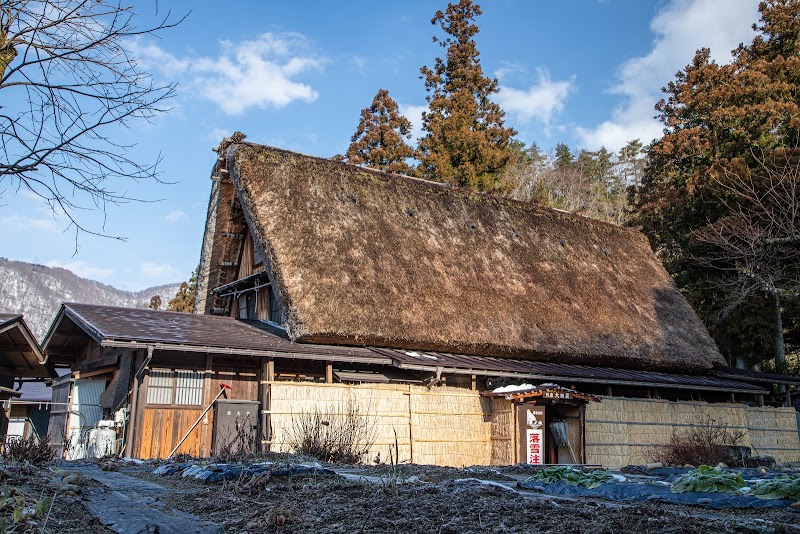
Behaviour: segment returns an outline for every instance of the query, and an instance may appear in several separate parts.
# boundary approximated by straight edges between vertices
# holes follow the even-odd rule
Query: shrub
[[[716,465],[722,462],[731,462],[732,456],[730,447],[736,445],[744,436],[743,432],[738,433],[732,432],[727,428],[716,423],[712,419],[707,419],[681,432],[674,432],[671,443],[656,447],[650,457],[652,461],[659,462],[669,466],[682,466],[687,464],[695,466],[706,465]]]
[[[322,411],[316,409],[312,412],[295,416],[288,430],[287,442],[294,452],[311,456],[325,462],[348,463],[361,463],[375,442],[375,424],[354,405],[350,403],[344,413],[337,413],[333,408]]]
[[[55,457],[55,452],[53,448],[50,444],[49,437],[40,438],[32,433],[31,435],[24,439],[19,437],[9,438],[3,449],[2,456],[5,461],[9,462],[22,463],[27,462],[34,465],[40,465],[52,461]]]

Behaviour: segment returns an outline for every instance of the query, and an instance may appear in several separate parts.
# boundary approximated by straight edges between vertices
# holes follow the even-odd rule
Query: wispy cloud
[[[165,216],[164,219],[169,222],[176,222],[187,218],[186,213],[180,210],[174,210]]]
[[[536,121],[549,126],[553,117],[563,110],[565,101],[571,92],[575,90],[576,86],[574,78],[566,80],[552,80],[549,73],[546,69],[537,69],[537,81],[526,90],[522,90],[503,85],[500,86],[497,96],[497,101],[505,111],[527,122]]]
[[[106,279],[115,273],[117,271],[112,268],[103,268],[92,265],[87,262],[79,260],[65,262],[58,260],[51,260],[46,263],[47,266],[52,267],[58,267],[66,269],[81,277],[96,280]]]
[[[655,118],[654,104],[662,97],[659,89],[674,78],[674,74],[690,62],[696,50],[702,47],[710,47],[713,58],[720,62],[730,61],[730,52],[741,42],[752,40],[753,32],[749,24],[758,19],[758,0],[743,0],[727,2],[722,9],[718,0],[673,0],[656,14],[649,26],[656,36],[651,50],[647,55],[634,58],[621,65],[617,76],[618,82],[611,91],[625,98],[623,104],[613,111],[612,118],[591,128],[577,128],[576,132],[587,148],[595,149],[601,146],[617,150],[636,137],[647,143],[661,135],[662,126]]]
[[[180,278],[180,270],[169,264],[159,264],[151,262],[145,262],[140,265],[140,273],[149,279],[167,282],[174,281]]]
[[[32,217],[19,214],[13,213],[0,218],[0,226],[16,230],[31,230],[51,232],[63,230],[66,225],[62,226],[53,218],[41,217]]]
[[[224,40],[220,42],[220,53],[215,57],[195,57],[179,58],[153,43],[136,41],[131,46],[138,58],[150,68],[157,70],[170,79],[178,79],[190,94],[196,94],[218,105],[223,112],[232,115],[238,115],[250,108],[283,107],[295,101],[311,102],[317,99],[319,93],[308,84],[296,80],[299,76],[311,70],[321,70],[325,59],[313,53],[306,38],[296,33],[275,33],[267,32],[252,40],[238,41]]]

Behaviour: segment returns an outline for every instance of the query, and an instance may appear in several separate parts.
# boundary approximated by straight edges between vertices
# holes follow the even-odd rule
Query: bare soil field
[[[193,530],[207,533],[211,523],[222,532],[250,533],[277,532],[527,532],[535,531],[631,533],[658,532],[800,532],[800,509],[792,506],[764,509],[716,508],[650,502],[629,504],[590,498],[547,495],[519,488],[516,483],[531,474],[525,467],[488,468],[482,467],[459,469],[417,465],[385,466],[354,466],[324,465],[310,473],[284,476],[265,473],[207,483],[182,474],[182,469],[159,476],[153,470],[164,462],[87,461],[35,468],[7,467],[6,484],[33,499],[55,497],[48,516],[37,518],[29,524],[12,525],[13,532],[134,532],[142,510],[147,509],[210,522]],[[98,505],[128,486],[134,494],[138,483],[150,492],[146,500],[131,500],[125,523],[113,521],[113,513],[100,513],[105,525],[93,515]],[[167,527],[160,528],[141,519],[141,532],[173,532]]]

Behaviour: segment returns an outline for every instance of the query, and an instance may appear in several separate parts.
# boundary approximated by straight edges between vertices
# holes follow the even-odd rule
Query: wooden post
[[[785,396],[786,406],[788,407],[792,407],[792,400],[788,385],[785,389]]]
[[[125,443],[123,444],[124,450],[128,457],[135,458],[135,437],[136,429],[135,420],[136,408],[138,401],[138,386],[139,380],[135,373],[144,360],[143,351],[135,351],[132,363],[130,390],[130,401],[128,415],[128,422],[126,430]]]
[[[472,391],[476,391],[477,389],[477,381],[476,376],[477,375],[473,374],[471,376],[471,389]]]
[[[270,414],[271,406],[271,382],[275,380],[274,360],[265,358],[261,360],[259,399],[261,411],[260,426],[261,444],[260,451],[265,454],[271,450],[272,446],[271,418]]]
[[[134,358],[134,374],[133,379],[131,409],[129,415],[129,426],[128,433],[130,437],[130,447],[127,451],[130,458],[139,458],[138,450],[141,442],[140,435],[143,429],[144,411],[143,407],[146,403],[147,384],[149,380],[149,365],[153,355],[154,350],[152,346],[148,346],[140,364],[136,362],[137,358]]]
[[[414,454],[413,431],[413,422],[412,399],[412,393],[411,386],[409,383],[408,388],[408,405],[409,427],[409,438],[410,456],[410,460],[413,465],[414,462]],[[400,461],[398,457],[395,461],[399,463]],[[399,457],[399,450],[397,453]]]
[[[208,415],[203,418],[200,434],[200,449],[199,453],[201,457],[211,457],[211,451],[212,431],[209,425]],[[214,393],[211,390],[213,371],[213,356],[209,353],[206,357],[203,390],[203,405],[209,404]]]
[[[333,383],[333,369],[332,362],[328,361],[327,363],[326,361],[326,368],[325,381],[328,385]]]
[[[141,372],[141,383],[138,389],[140,390],[136,400],[135,413],[130,416],[135,419],[135,428],[136,434],[132,434],[133,442],[132,444],[134,448],[131,452],[131,457],[136,458],[140,458],[139,449],[141,449],[141,440],[144,429],[144,425],[145,407],[147,403],[147,390],[149,382],[149,363],[148,359],[152,357],[153,348],[148,346],[148,352],[144,361],[144,367]]]
[[[610,397],[611,396],[613,396],[613,391],[611,386],[606,386],[606,395]]]
[[[763,407],[764,405],[764,398],[763,394],[758,394],[757,397],[757,403],[759,407]]]

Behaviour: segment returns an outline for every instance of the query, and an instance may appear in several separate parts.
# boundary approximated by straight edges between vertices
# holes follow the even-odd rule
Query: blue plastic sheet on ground
[[[607,483],[592,489],[578,486],[574,486],[561,482],[542,484],[534,480],[519,482],[519,486],[525,489],[538,491],[551,495],[561,495],[579,497],[590,497],[622,502],[637,502],[654,501],[680,504],[701,505],[714,508],[776,508],[790,506],[794,502],[787,499],[761,499],[753,496],[723,493],[711,493],[695,492],[675,493],[671,492],[668,486],[659,484],[628,482]]]

